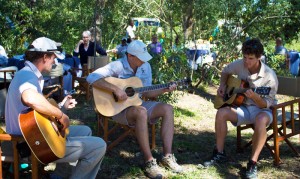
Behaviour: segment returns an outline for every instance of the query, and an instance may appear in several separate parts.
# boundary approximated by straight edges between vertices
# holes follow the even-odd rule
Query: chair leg
[[[19,179],[19,155],[17,149],[17,142],[15,141],[13,141],[13,150],[14,162],[13,166],[14,165],[13,169],[14,171],[14,177],[15,179]]]
[[[279,153],[279,141],[277,136],[275,136],[276,135],[278,134],[275,134],[274,136],[274,163],[277,167],[278,166],[280,162]]]
[[[156,128],[155,124],[152,124],[151,127],[152,137],[151,135],[152,139],[151,137],[152,140],[151,145],[151,150],[155,149],[156,147],[156,137],[155,139],[156,135]]]
[[[242,152],[241,145],[241,127],[239,126],[237,126],[237,151],[238,153]]]
[[[108,119],[105,117],[104,116],[103,123],[103,132],[104,130],[103,138],[105,142],[108,142]]]
[[[109,151],[110,150],[123,140],[132,132],[134,131],[133,127],[132,129],[125,130],[127,131],[125,132],[119,137],[110,144],[108,145],[107,150]]]
[[[0,178],[2,179],[3,178],[2,169],[2,154],[1,145],[0,148]]]
[[[32,174],[32,179],[38,179],[39,178],[38,175],[38,163],[39,165],[37,158],[36,159],[35,155],[32,154],[31,156],[31,160]]]

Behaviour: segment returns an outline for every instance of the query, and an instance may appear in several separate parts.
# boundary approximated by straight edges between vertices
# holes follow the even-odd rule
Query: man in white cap
[[[73,173],[65,176],[67,172],[62,172],[57,174],[67,178],[95,178],[99,169],[106,150],[106,143],[100,138],[91,136],[92,134],[91,130],[89,127],[81,125],[75,126],[69,126],[69,117],[64,112],[64,110],[74,108],[77,102],[70,96],[66,96],[60,106],[60,108],[54,106],[45,99],[42,93],[44,80],[43,79],[42,72],[50,72],[54,63],[56,58],[64,59],[64,55],[57,50],[56,42],[46,37],[42,37],[35,40],[29,47],[25,54],[25,67],[16,73],[9,87],[6,103],[5,119],[6,123],[6,129],[7,133],[17,135],[22,135],[22,134],[18,121],[18,115],[29,107],[42,114],[55,117],[62,125],[62,130],[69,128],[69,135],[67,136],[66,147],[66,152],[64,157],[56,161],[56,169],[60,170],[60,166],[65,167],[71,162],[70,165]]]
[[[175,172],[182,172],[182,167],[176,163],[176,159],[172,153],[172,146],[174,130],[174,121],[173,108],[171,105],[159,102],[151,101],[143,101],[142,106],[132,106],[125,109],[118,114],[112,117],[116,122],[127,125],[135,128],[135,134],[142,152],[143,152],[146,166],[145,169],[147,175],[151,178],[163,178],[163,171],[157,164],[156,159],[154,159],[150,151],[148,133],[148,122],[151,124],[157,123],[159,118],[162,118],[161,135],[163,143],[163,155],[161,163],[168,168]],[[150,65],[148,62],[152,57],[147,51],[147,46],[142,42],[138,40],[135,40],[128,45],[127,51],[127,55],[122,58],[96,70],[87,77],[87,81],[94,87],[110,91],[114,94],[118,101],[125,101],[128,97],[126,93],[121,89],[119,87],[104,80],[107,77],[127,78],[135,76],[141,79],[143,86],[152,86],[152,74]],[[142,95],[147,98],[153,98],[163,93],[174,91],[177,85],[171,85],[169,88],[153,91],[143,93]]]

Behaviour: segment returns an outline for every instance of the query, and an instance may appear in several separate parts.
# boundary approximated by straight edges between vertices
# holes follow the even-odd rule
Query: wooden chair
[[[77,89],[79,92],[79,94],[85,93],[86,97],[86,100],[89,101],[91,97],[91,90],[90,86],[86,80],[86,78],[90,73],[99,68],[104,66],[109,63],[109,56],[91,57],[92,56],[88,57],[88,63],[83,65],[82,69],[72,69],[75,70],[81,70],[82,72],[82,77],[78,77],[74,74],[73,73],[72,83],[72,87],[73,89]],[[76,88],[75,86],[75,82],[76,80],[79,84]]]
[[[272,110],[273,120],[272,124],[267,128],[267,131],[271,131],[271,134],[268,135],[265,145],[271,152],[273,156],[275,165],[279,165],[281,161],[280,160],[280,153],[279,146],[281,141],[285,141],[288,145],[290,149],[294,152],[296,156],[300,156],[299,152],[297,150],[289,140],[289,138],[295,136],[300,134],[300,122],[299,118],[300,100],[299,95],[300,97],[300,78],[294,78],[284,77],[278,76],[279,85],[277,94],[292,96],[294,97],[294,99],[284,102],[278,104],[271,107]],[[253,141],[250,141],[244,145],[242,145],[241,132],[243,130],[251,128],[253,129],[255,127],[252,125],[243,125],[237,127],[237,151],[240,152],[245,148],[251,145]]]
[[[98,136],[101,136],[101,129],[103,132],[103,137],[104,141],[108,144],[107,146],[107,150],[110,150],[117,145],[127,137],[131,135],[135,136],[135,132],[134,128],[115,122],[110,118],[112,117],[107,117],[100,114],[95,107],[94,109],[95,109],[97,116],[97,130]],[[151,142],[150,146],[151,150],[156,148],[156,128],[155,124],[151,124],[150,126],[151,130]],[[114,138],[112,137],[115,132],[120,129],[124,130],[123,131],[119,136]],[[155,99],[148,99],[151,100],[157,100]]]
[[[21,136],[12,135],[8,134],[0,134],[0,158],[1,156],[0,165],[0,178],[3,178],[2,166],[2,162],[6,162],[13,163],[13,175],[15,179],[19,179],[19,169],[20,163],[26,163],[31,164],[31,171],[32,179],[36,179],[40,178],[39,175],[39,167],[38,169],[39,163],[36,157],[32,154],[30,158],[26,158],[22,159],[19,157],[19,153],[17,148],[17,144],[20,142],[24,142],[24,138]],[[2,152],[2,143],[3,141],[7,141],[11,142],[13,153],[13,155],[7,154]]]
[[[0,79],[1,84],[3,81],[3,88],[8,88],[8,83],[9,85],[10,79],[8,77],[8,76],[10,73],[13,77],[14,73],[18,70],[12,69],[0,69],[0,73],[3,73],[3,79],[4,80]]]
[[[130,135],[135,135],[135,131],[134,128],[129,127],[126,125],[120,124],[116,122],[115,122],[109,117],[104,116],[97,112],[98,135],[99,136],[101,136],[101,128],[103,132],[103,138],[104,140],[107,144],[107,150],[110,150],[117,145],[127,137]],[[151,149],[155,149],[156,145],[156,137],[155,139],[156,132],[156,128],[155,124],[153,124],[150,126],[151,130]],[[120,136],[114,138],[112,137],[115,132],[120,129],[124,131],[119,135]]]

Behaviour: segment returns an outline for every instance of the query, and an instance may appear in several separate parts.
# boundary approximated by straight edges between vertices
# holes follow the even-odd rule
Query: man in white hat
[[[152,124],[157,123],[159,118],[162,118],[161,135],[163,143],[163,155],[161,163],[168,168],[177,173],[182,172],[182,167],[176,163],[176,159],[172,153],[172,146],[174,130],[174,119],[173,108],[171,105],[159,102],[151,101],[143,101],[142,106],[132,106],[125,109],[121,112],[112,117],[116,122],[127,125],[130,127],[134,127],[137,140],[139,144],[140,148],[144,155],[145,165],[146,165],[145,170],[148,177],[153,178],[163,178],[163,170],[157,164],[156,159],[154,159],[150,151],[148,133],[148,123]],[[114,94],[118,101],[124,101],[128,99],[127,94],[117,86],[104,80],[104,78],[111,76],[124,79],[135,76],[141,79],[143,86],[152,86],[152,74],[150,65],[148,62],[152,57],[147,51],[147,46],[142,42],[138,40],[135,40],[129,44],[127,48],[127,55],[122,58],[96,70],[87,77],[87,81],[94,87],[110,91]],[[169,88],[153,91],[146,92],[141,95],[147,98],[153,98],[163,93],[174,91],[177,85],[171,85]]]
[[[67,178],[95,178],[99,169],[106,150],[106,143],[100,138],[91,136],[92,134],[90,127],[80,125],[76,126],[70,126],[69,117],[62,111],[75,107],[77,102],[70,96],[66,96],[60,106],[61,108],[56,107],[49,103],[42,93],[44,80],[43,79],[42,72],[50,72],[54,63],[56,58],[64,59],[64,55],[57,50],[56,42],[46,37],[42,37],[33,41],[33,42],[25,53],[25,67],[16,73],[9,87],[6,103],[5,119],[6,123],[6,129],[7,133],[17,135],[22,135],[18,120],[18,115],[29,107],[42,114],[55,117],[62,125],[62,130],[69,128],[69,135],[67,136],[65,157],[55,161],[57,163],[56,167],[59,171],[60,166],[66,166],[70,162],[74,162],[70,166],[72,166],[72,174],[66,175],[67,172],[62,172],[57,174]]]

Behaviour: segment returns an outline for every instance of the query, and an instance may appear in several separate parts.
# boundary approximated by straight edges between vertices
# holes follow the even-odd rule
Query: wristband
[[[61,111],[62,113],[60,118],[57,118],[57,120],[60,120],[63,116],[64,113]]]

